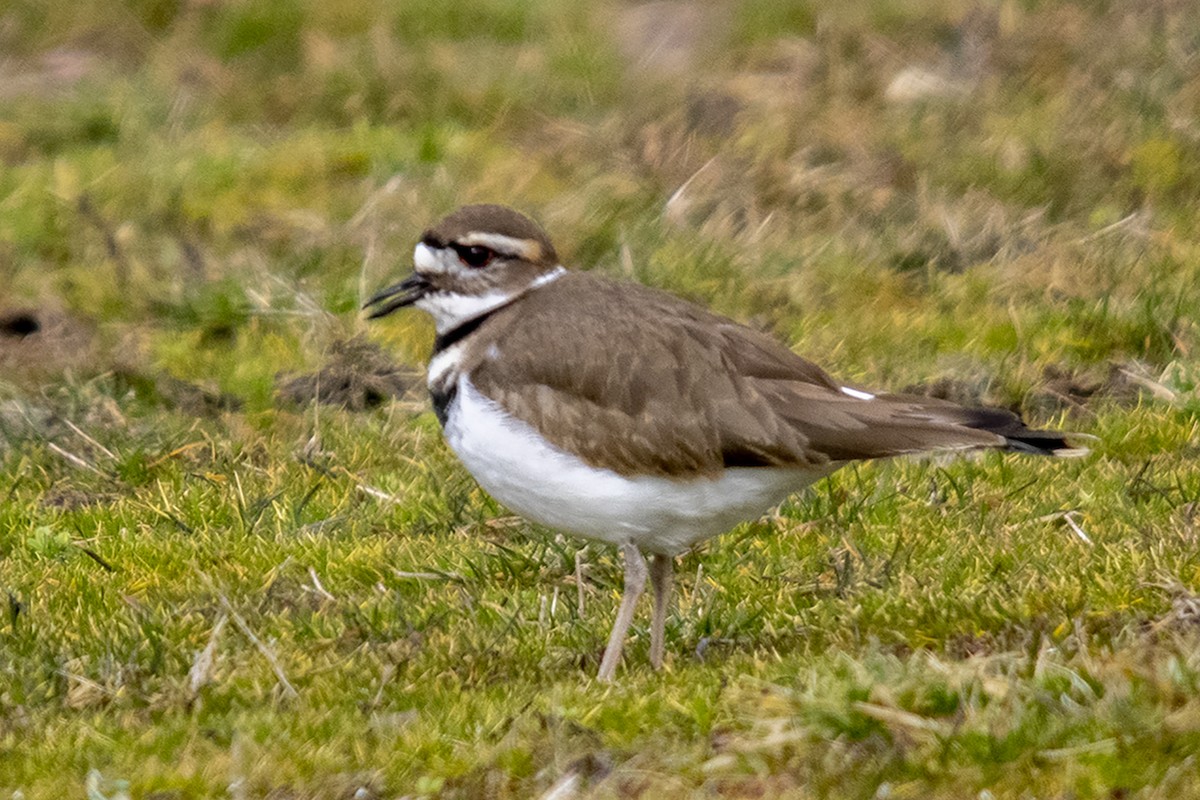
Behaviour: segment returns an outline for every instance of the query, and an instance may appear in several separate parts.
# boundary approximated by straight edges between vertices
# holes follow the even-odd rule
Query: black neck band
[[[478,329],[495,311],[490,311],[469,320],[450,330],[437,336],[434,343],[433,356],[454,345]]]

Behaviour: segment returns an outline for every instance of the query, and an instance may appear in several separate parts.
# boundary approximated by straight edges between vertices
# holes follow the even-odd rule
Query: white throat
[[[469,321],[505,305],[525,293],[553,281],[565,274],[565,269],[559,266],[517,290],[504,291],[495,290],[482,294],[467,294],[454,292],[434,291],[416,301],[415,306],[431,315],[438,334],[446,333]],[[421,242],[414,250],[414,265],[417,272],[426,275],[443,274],[462,269],[453,252],[434,249]]]
[[[476,318],[505,305],[522,292],[492,292],[482,295],[470,295],[455,293],[437,292],[426,295],[415,303],[416,307],[430,314],[433,319],[438,334],[444,334]]]

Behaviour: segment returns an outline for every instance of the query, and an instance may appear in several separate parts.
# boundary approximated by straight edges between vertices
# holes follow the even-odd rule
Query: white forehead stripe
[[[427,245],[423,243],[419,243],[415,246],[413,255],[414,265],[417,271],[426,273],[440,271],[441,264],[437,253]]]
[[[458,258],[453,249],[443,249],[428,246],[424,241],[413,249],[413,266],[424,275],[442,275],[446,272],[459,269]]]
[[[442,274],[458,266],[457,257],[452,251],[433,248],[424,243],[418,243],[414,250],[413,259],[415,271],[422,274]]]
[[[849,396],[861,400],[871,400],[875,399],[875,395],[870,393],[846,387],[841,387],[840,391]]]
[[[473,231],[460,238],[457,243],[467,246],[483,246],[503,255],[514,255],[528,261],[537,261],[543,256],[542,249],[539,243],[533,240],[512,237],[501,234],[477,231]]]

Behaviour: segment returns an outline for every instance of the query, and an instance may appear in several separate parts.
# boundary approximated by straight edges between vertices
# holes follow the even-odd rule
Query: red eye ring
[[[489,248],[478,245],[455,245],[453,248],[458,257],[465,265],[474,269],[482,268],[488,265],[496,255],[494,251]]]

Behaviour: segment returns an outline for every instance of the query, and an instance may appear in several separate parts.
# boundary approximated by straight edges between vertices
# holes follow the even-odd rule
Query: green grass
[[[647,22],[624,5],[476,0],[463,4],[195,3],[21,2],[0,12],[0,199],[0,322],[24,308],[44,323],[36,336],[0,336],[0,797],[535,797],[573,781],[577,797],[1170,798],[1200,795],[1200,373],[1197,82],[1186,55],[1200,36],[1194,13],[1138,4],[1005,3],[975,12],[956,2],[746,3]],[[1093,457],[1063,462],[1000,456],[858,465],[681,559],[665,672],[648,669],[648,606],[637,621],[616,686],[592,680],[618,600],[622,572],[615,553],[527,525],[486,497],[448,452],[419,392],[363,413],[279,401],[278,376],[312,370],[366,326],[356,312],[364,296],[402,274],[421,227],[460,203],[483,200],[514,204],[544,221],[569,264],[666,288],[771,332],[850,381],[897,389],[917,383],[1023,410],[1035,422],[1097,435]],[[420,365],[433,338],[428,321],[411,312],[371,327],[369,335],[401,364]],[[934,73],[934,92],[902,100],[894,81],[911,67]],[[653,44],[664,27],[682,51]]]

